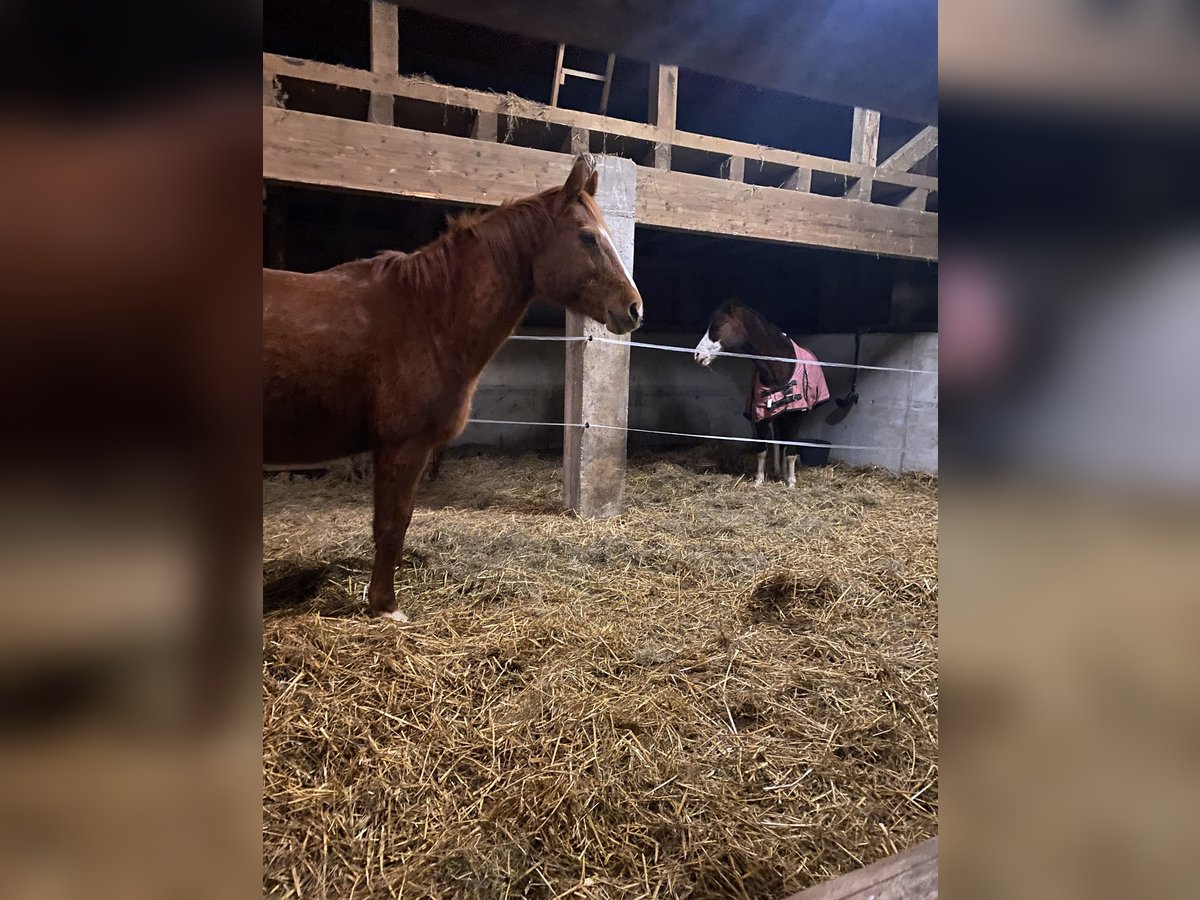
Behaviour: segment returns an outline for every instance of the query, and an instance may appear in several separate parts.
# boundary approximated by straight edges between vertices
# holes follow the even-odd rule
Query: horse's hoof
[[[790,489],[795,489],[796,485],[796,481],[789,481],[786,486]]]
[[[394,610],[390,611],[384,611],[372,614],[379,618],[387,619],[403,623],[407,623],[410,621],[408,616],[398,610]]]
[[[763,485],[765,482],[764,478],[759,477],[754,480],[754,486],[758,487]]]

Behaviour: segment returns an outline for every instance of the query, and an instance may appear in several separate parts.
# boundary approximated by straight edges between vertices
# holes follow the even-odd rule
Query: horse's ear
[[[596,193],[598,185],[598,170],[593,169],[587,179],[584,186],[584,191],[588,194],[594,197]]]
[[[564,200],[569,201],[575,200],[583,190],[591,167],[583,156],[579,156],[576,160],[562,190],[562,196]]]

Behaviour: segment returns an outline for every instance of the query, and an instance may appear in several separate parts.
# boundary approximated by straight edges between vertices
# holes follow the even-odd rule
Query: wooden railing
[[[836,195],[867,203],[881,203],[872,187],[879,184],[892,188],[883,204],[926,213],[929,197],[937,192],[939,179],[906,171],[936,147],[937,128],[926,128],[879,165],[828,158],[677,130],[672,127],[547,106],[518,96],[454,87],[425,79],[345,67],[267,53],[263,59],[264,101],[268,106],[277,103],[279,79],[292,79],[369,92],[374,98],[400,97],[472,111],[480,122],[475,136],[495,140],[497,117],[554,124],[570,129],[571,140],[563,150],[587,148],[589,132],[646,142],[652,148],[678,148],[711,156],[725,180],[743,181],[748,161],[778,167],[779,184],[761,186],[794,191],[814,191],[813,172],[837,177],[845,190]],[[660,168],[671,168],[671,154],[654,153],[655,164]]]

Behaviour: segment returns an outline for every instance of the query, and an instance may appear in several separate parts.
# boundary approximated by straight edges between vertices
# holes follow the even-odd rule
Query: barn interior
[[[736,296],[830,363],[854,363],[857,333],[863,363],[932,372],[937,366],[937,242],[882,253],[850,249],[795,235],[749,236],[715,230],[665,227],[638,219],[635,228],[632,272],[646,302],[646,320],[638,341],[693,347],[717,305]],[[449,217],[476,205],[411,195],[402,183],[376,193],[312,180],[268,179],[264,207],[264,266],[312,272],[387,249],[415,250],[438,236]],[[406,79],[456,87],[542,108],[552,100],[556,44],[400,8],[394,24],[401,43],[395,70]],[[855,109],[685,69],[679,74],[675,125],[680,131],[839,161],[852,160]],[[850,369],[828,369],[825,373],[835,396],[857,393],[862,402],[847,415],[832,409],[808,423],[804,437],[879,450],[834,449],[834,456],[853,464],[876,464],[898,471],[936,472],[936,376],[870,375],[854,383]],[[630,361],[630,423],[642,430],[725,436],[747,434],[740,407],[752,375],[749,363],[731,359],[708,371],[692,365],[685,355],[635,350]],[[333,66],[371,69],[372,57],[369,15],[346,16],[339,2],[265,4],[265,48],[269,60],[303,60]],[[565,375],[561,347],[508,344],[486,370],[475,403],[475,419],[560,421]],[[654,142],[593,129],[583,132],[558,121],[496,115],[497,142],[550,151],[581,150],[630,158],[643,170],[656,167]],[[615,55],[610,87],[583,77],[563,78],[556,109],[595,113],[605,92],[607,121],[645,122],[650,116],[652,63]],[[371,121],[372,91],[314,79],[326,75],[280,62],[271,67],[271,101],[291,112],[356,121]],[[471,138],[480,116],[476,110],[409,96],[388,97],[386,115],[399,129]],[[869,208],[922,205],[922,228],[936,227],[937,141],[907,169],[934,186],[932,190],[876,181],[870,188]],[[473,424],[457,443],[531,449],[558,449],[564,434],[555,428]],[[691,146],[674,146],[669,153],[669,171],[721,178],[731,156]],[[874,159],[884,161],[928,130],[920,123],[880,114]],[[746,158],[739,174],[744,185],[783,186],[796,170],[769,159]],[[541,335],[563,333],[564,312],[535,301],[519,331]],[[853,176],[813,169],[807,187],[811,194],[841,199],[855,187]],[[582,71],[605,72],[606,53],[569,46],[564,61]],[[696,440],[635,432],[627,437],[633,449],[695,444]]]
[[[508,30],[430,15],[428,3],[268,2],[264,5],[264,266],[309,273],[386,249],[413,251],[438,236],[449,216],[560,185],[576,153],[591,153],[635,203],[602,206],[645,301],[646,323],[628,348],[509,339],[483,372],[469,424],[431,481],[423,481],[395,584],[407,623],[367,619],[362,610],[372,559],[370,463],[264,475],[264,893],[274,896],[781,898],[850,878],[915,897],[937,896],[937,132],[930,118],[911,119],[642,56],[560,45],[529,28]],[[832,441],[831,464],[806,469],[793,491],[775,477],[756,488],[743,408],[752,364],[729,358],[703,369],[690,356],[715,306],[736,296],[836,367],[824,370],[834,398],[860,397],[807,414],[804,439]],[[579,317],[535,301],[514,337],[583,337]],[[583,449],[578,397],[627,424]],[[555,79],[559,65],[598,76]],[[502,16],[511,4],[462,5]]]

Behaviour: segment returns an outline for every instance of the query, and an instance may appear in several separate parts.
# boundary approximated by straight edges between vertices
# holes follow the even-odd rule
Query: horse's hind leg
[[[780,431],[783,435],[781,439],[787,441],[799,441],[800,426],[802,422],[803,412],[781,415]],[[786,483],[788,488],[796,488],[796,463],[799,448],[795,446],[785,446],[786,468]]]
[[[404,621],[408,618],[397,609],[394,585],[394,571],[400,560],[408,527],[412,516],[416,487],[428,460],[430,447],[407,444],[381,449],[375,452],[374,525],[375,557],[368,594],[370,614]]]
[[[758,445],[757,460],[757,471],[755,481],[756,486],[762,485],[765,480],[765,472],[768,449],[768,445],[763,442]],[[765,441],[769,439],[771,431],[770,422],[760,422],[754,424],[755,437],[760,441]]]

